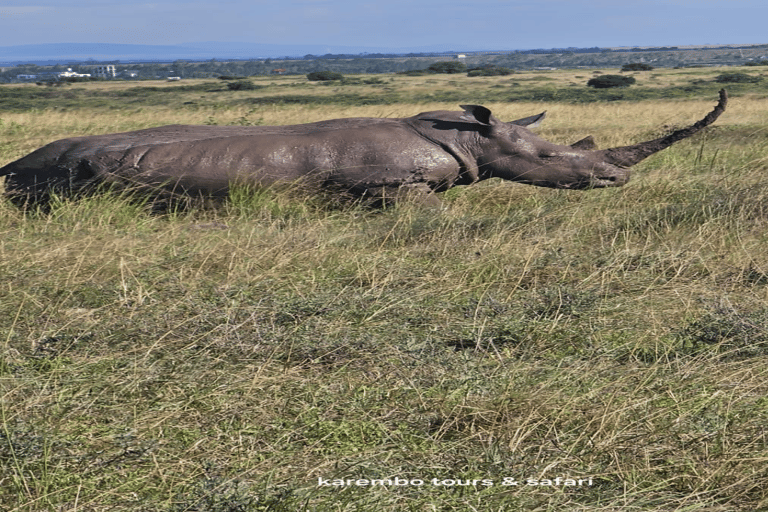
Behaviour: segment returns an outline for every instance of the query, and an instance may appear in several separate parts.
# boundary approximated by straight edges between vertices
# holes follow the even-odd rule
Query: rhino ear
[[[527,127],[535,127],[539,126],[541,122],[546,116],[546,111],[545,111],[537,115],[531,116],[513,121],[508,124],[512,124]]]
[[[588,136],[570,145],[572,148],[584,150],[593,150],[597,148],[597,145],[594,140],[592,136]]]
[[[473,118],[473,119],[481,124],[487,125],[491,125],[491,120],[492,114],[490,110],[485,107],[477,105],[460,105],[464,112]]]

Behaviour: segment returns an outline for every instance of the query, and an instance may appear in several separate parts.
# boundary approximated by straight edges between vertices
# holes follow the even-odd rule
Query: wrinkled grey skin
[[[278,183],[299,183],[314,190],[331,189],[366,198],[399,198],[404,194],[428,197],[457,185],[466,185],[492,177],[545,187],[576,189],[623,186],[628,180],[632,165],[711,124],[725,109],[728,95],[721,90],[718,106],[700,122],[661,138],[626,147],[597,150],[590,136],[570,146],[553,144],[533,134],[528,128],[539,123],[544,114],[507,123],[497,120],[486,107],[462,104],[463,111],[435,111],[400,119],[370,118],[338,119],[300,125],[270,127],[192,126],[173,125],[125,133],[64,139],[47,145],[0,169],[0,175],[6,176],[6,195],[20,205],[46,202],[52,190],[67,196],[104,183],[161,195],[226,196],[232,183],[266,186]]]

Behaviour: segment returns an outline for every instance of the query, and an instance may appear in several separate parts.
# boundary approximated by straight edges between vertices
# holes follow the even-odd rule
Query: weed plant
[[[404,204],[382,210],[331,201],[296,190],[237,190],[227,204],[154,215],[141,202],[109,194],[54,203],[49,212],[20,212],[5,201],[0,208],[0,508],[13,511],[74,510],[242,511],[353,510],[629,510],[750,511],[768,509],[768,361],[766,350],[768,279],[765,95],[754,85],[750,93],[736,94],[716,126],[643,162],[625,188],[573,192],[490,181],[445,192],[443,210]],[[415,100],[444,85],[397,75],[389,92],[404,101],[390,104],[373,96],[371,105],[271,104],[252,112],[249,99],[305,86],[257,79],[259,91],[197,90],[166,96],[169,105],[132,95],[129,85],[110,85],[115,103],[60,107],[58,101],[2,116],[0,156],[4,164],[55,138],[180,122],[234,124],[245,118],[280,124],[359,115],[402,116],[453,105]],[[489,107],[506,120],[550,110],[540,134],[564,144],[592,134],[602,147],[633,143],[700,118],[716,101],[708,86],[681,101],[666,97],[670,86],[636,88],[655,100],[586,103],[494,102]],[[566,97],[572,75],[562,73],[546,86]],[[680,71],[658,71],[664,84],[682,80]],[[499,85],[510,77],[466,78]],[[454,92],[465,103],[477,102],[470,91]]]

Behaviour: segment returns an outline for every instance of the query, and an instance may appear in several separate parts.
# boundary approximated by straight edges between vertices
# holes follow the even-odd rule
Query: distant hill
[[[40,66],[67,65],[74,67],[91,65],[100,62],[115,63],[131,66],[143,63],[147,65],[177,62],[218,64],[216,69],[195,69],[205,76],[216,74],[268,74],[273,68],[263,60],[284,61],[279,67],[290,73],[305,73],[322,69],[345,73],[383,73],[422,69],[438,59],[446,60],[464,54],[464,62],[470,67],[492,65],[514,69],[549,68],[599,68],[620,67],[627,63],[646,63],[656,67],[738,65],[765,61],[768,57],[768,45],[725,45],[709,46],[536,49],[518,50],[504,49],[486,50],[467,48],[452,48],[445,45],[407,48],[386,48],[313,45],[286,45],[243,43],[204,42],[174,45],[157,45],[74,43],[25,45],[0,47],[0,65],[8,67],[32,64]],[[237,61],[248,64],[248,69],[221,68],[221,63]],[[194,77],[193,70],[186,70],[190,73],[184,77]],[[265,69],[256,69],[259,62]]]
[[[26,63],[47,64],[92,61],[112,61],[135,62],[158,61],[228,59],[239,60],[292,57],[302,57],[306,55],[386,53],[392,54],[445,52],[454,50],[445,46],[435,46],[412,48],[390,48],[354,47],[323,45],[286,45],[242,43],[204,42],[173,45],[107,44],[93,43],[68,43],[24,45],[0,47],[0,63],[5,65]]]

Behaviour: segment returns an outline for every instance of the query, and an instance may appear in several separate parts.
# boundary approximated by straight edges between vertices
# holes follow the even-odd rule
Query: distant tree
[[[345,77],[340,73],[329,71],[315,71],[317,72],[312,72],[306,75],[308,80],[313,81],[322,81],[341,80]]]
[[[623,65],[621,69],[622,72],[635,71],[649,71],[654,69],[654,67],[648,64],[642,63],[629,63]]]
[[[441,62],[433,63],[427,68],[429,72],[441,74],[452,74],[463,73],[467,71],[467,67],[464,63],[456,61],[443,61]]]
[[[636,82],[635,78],[626,76],[616,75],[604,75],[590,79],[587,83],[587,85],[594,88],[605,88],[628,87]]]
[[[476,68],[468,70],[467,76],[471,77],[482,76],[504,76],[509,75],[514,72],[508,68],[502,67],[491,66],[493,65],[480,68]]]

